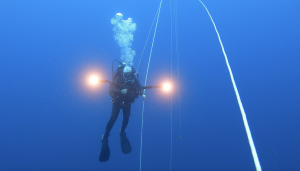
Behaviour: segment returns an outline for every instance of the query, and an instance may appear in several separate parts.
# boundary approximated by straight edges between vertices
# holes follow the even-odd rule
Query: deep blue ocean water
[[[110,161],[103,163],[98,162],[101,145],[101,138],[110,115],[111,105],[108,93],[109,84],[102,84],[92,89],[85,84],[87,76],[91,73],[97,73],[104,79],[111,79],[111,64],[114,59],[120,59],[121,51],[113,36],[113,27],[110,22],[116,13],[122,13],[125,19],[130,17],[137,24],[132,48],[137,53],[133,63],[136,68],[160,0],[109,0],[66,0],[62,1],[14,0],[0,0],[0,9],[0,171],[31,171],[74,170],[125,171],[140,170],[140,151],[142,98],[138,99],[132,106],[130,121],[126,131],[132,146],[131,154],[126,155],[121,152],[118,132],[121,126],[122,113],[113,128],[109,140],[111,151]],[[171,80],[171,65],[173,81],[172,96],[158,89],[146,91],[144,119],[143,140],[142,171],[170,170],[171,138],[171,108],[172,110],[173,145],[172,152],[172,170],[196,171],[201,170],[217,171],[237,170],[253,171],[255,167],[239,108],[218,38],[209,17],[200,2],[196,0],[172,0],[171,4],[177,3],[178,41],[179,58],[175,53],[175,35],[172,36],[172,64],[171,60],[171,27],[170,0],[163,0],[149,71],[147,85],[158,85]],[[262,169],[266,171],[277,170],[300,170],[300,126],[299,122],[300,70],[299,46],[300,42],[300,2],[295,0],[281,1],[235,1],[203,0],[214,20],[221,36],[244,107]],[[144,83],[153,34],[152,30],[139,70],[141,83]],[[175,19],[173,15],[173,32]],[[179,78],[177,73],[179,61]]]

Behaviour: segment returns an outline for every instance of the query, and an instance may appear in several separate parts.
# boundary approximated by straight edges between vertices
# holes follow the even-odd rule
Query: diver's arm
[[[146,90],[142,89],[142,87],[138,79],[136,77],[134,78],[136,83],[137,83],[137,87],[140,91],[140,94],[141,96],[146,93],[144,91]]]
[[[142,87],[139,81],[135,78],[138,85],[137,84],[139,91],[140,89],[140,94],[142,97],[144,101],[146,99],[145,90],[146,89],[142,89]]]
[[[141,97],[143,95],[145,95],[145,89],[140,89],[140,93]]]
[[[122,94],[121,90],[120,90],[116,88],[114,87],[116,86],[112,86],[111,85],[110,90],[111,93],[119,95]]]
[[[123,95],[127,94],[128,89],[121,89],[123,90],[116,89],[113,85],[110,89],[110,92],[114,94],[119,95],[123,94]]]
[[[142,97],[144,101],[146,99],[145,90],[146,89],[140,89],[140,94]]]
[[[109,91],[114,94],[117,95],[125,94],[124,93],[125,91],[117,88],[120,87],[121,87],[122,82],[122,78],[121,80],[120,76],[116,76],[118,77],[115,77],[113,83],[111,83],[110,89]],[[125,95],[127,92],[126,90],[126,92]]]

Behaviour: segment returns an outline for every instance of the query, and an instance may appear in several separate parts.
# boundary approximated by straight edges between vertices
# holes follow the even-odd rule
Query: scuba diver
[[[139,81],[138,75],[133,67],[128,66],[124,63],[117,61],[120,65],[112,77],[112,83],[105,80],[105,82],[109,82],[111,84],[108,92],[111,97],[112,109],[111,116],[106,126],[105,132],[102,138],[102,143],[101,152],[99,158],[99,162],[105,162],[109,160],[110,155],[110,151],[108,143],[108,138],[110,134],[109,134],[114,124],[117,119],[121,109],[123,110],[123,120],[122,125],[120,131],[121,149],[124,154],[129,154],[131,151],[131,146],[126,134],[125,130],[128,124],[130,114],[131,110],[131,103],[134,103],[136,98],[137,98],[141,95],[144,101],[146,97],[144,90]]]

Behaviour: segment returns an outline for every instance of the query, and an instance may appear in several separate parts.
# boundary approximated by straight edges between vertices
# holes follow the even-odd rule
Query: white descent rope
[[[150,30],[148,34],[147,39],[142,52],[139,62],[137,69],[137,73],[139,68],[139,67],[143,54],[148,41],[148,39],[150,35],[154,22],[159,10],[160,9],[158,9],[156,14],[153,20]]]
[[[214,26],[216,32],[218,36],[219,41],[224,55],[226,62],[230,75],[231,79],[234,89],[237,99],[239,105],[243,120],[247,135],[251,150],[254,161],[256,168],[257,171],[261,171],[262,170],[260,164],[258,157],[253,140],[251,134],[244,109],[239,95],[238,90],[236,86],[232,72],[228,61],[227,56],[224,49],[220,36],[218,32],[215,24],[208,10],[204,4],[199,0],[206,10]]]
[[[155,29],[152,43],[150,54],[148,64],[146,75],[145,82],[145,87],[146,85],[148,72],[149,70],[149,68],[151,57],[153,47],[156,33],[158,23],[160,12],[162,1],[162,0],[161,1],[159,7],[158,15]],[[143,101],[142,117],[141,135],[141,139],[140,154],[140,171],[141,171],[142,157],[142,144],[143,128],[143,123],[144,107],[144,103]],[[145,89],[144,92],[145,94]]]
[[[161,4],[162,4],[162,0],[161,0],[160,4],[159,9],[157,20],[155,29],[152,43],[150,54],[148,64],[146,75],[145,82],[144,86],[145,85],[146,86],[147,79],[149,67],[152,53],[154,43],[157,27],[160,14]]]
[[[176,44],[176,48],[177,64],[177,75],[178,79],[177,79],[178,95],[178,99],[179,108],[178,110],[179,114],[179,118],[180,134],[180,138],[182,137],[181,134],[181,102],[180,87],[180,83],[179,66],[180,63],[179,56],[178,39],[179,39],[178,34],[179,30],[178,32],[178,28],[177,11],[177,1],[175,1],[174,4],[174,8],[175,24],[175,28]]]
[[[140,171],[141,171],[141,167],[142,153],[142,140],[143,126],[143,120],[144,106],[144,100],[143,102],[142,115],[142,119],[141,132],[141,139],[140,152]]]
[[[173,95],[171,90],[170,94],[171,92],[171,108],[170,112],[171,116],[171,125],[170,123],[171,128],[169,129],[171,129],[170,144],[170,171],[172,170],[172,158],[173,142],[172,144],[173,140],[172,138],[173,136],[173,123],[172,125],[173,119],[173,115],[172,111],[173,113],[172,107],[173,99],[172,101]],[[172,40],[173,33],[172,12],[172,0],[170,0],[170,8],[171,24],[171,61],[170,59],[171,65],[171,82],[173,82],[173,76],[172,72],[173,74],[172,68],[173,70],[172,61],[172,55],[173,47],[172,49],[173,43],[172,45],[173,38]]]

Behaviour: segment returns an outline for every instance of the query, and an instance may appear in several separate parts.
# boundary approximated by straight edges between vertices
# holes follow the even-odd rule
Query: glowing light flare
[[[165,83],[163,86],[163,90],[166,91],[170,91],[171,89],[171,85],[169,83]]]
[[[99,78],[98,76],[94,75],[93,75],[89,77],[89,83],[94,86],[98,84],[100,79]]]

